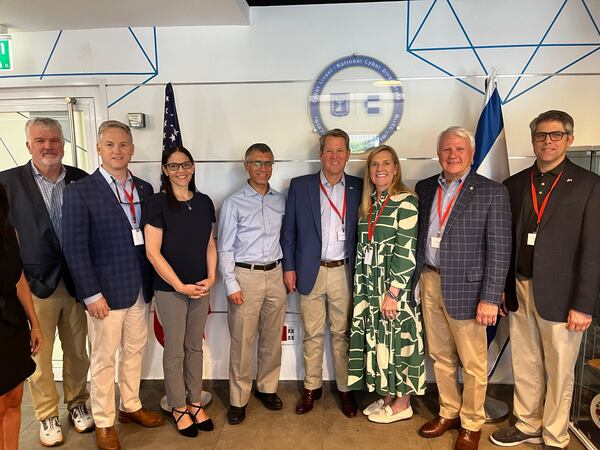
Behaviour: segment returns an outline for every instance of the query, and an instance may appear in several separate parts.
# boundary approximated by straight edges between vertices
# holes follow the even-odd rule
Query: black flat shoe
[[[274,410],[282,410],[283,404],[281,400],[276,393],[263,393],[255,389],[254,396],[260,400],[267,409]]]
[[[198,431],[195,423],[193,423],[189,426],[183,429],[178,429],[178,423],[184,415],[189,415],[193,422],[193,418],[187,410],[183,411],[179,410],[175,408],[172,408],[171,414],[175,423],[176,428],[178,432],[182,435],[186,437],[198,437]],[[174,412],[179,413],[179,417],[175,418]]]
[[[232,425],[235,425],[241,423],[245,418],[245,406],[241,407],[238,407],[230,405],[230,408],[227,415],[228,423]]]
[[[194,414],[190,414],[197,430],[202,431],[212,431],[214,428],[214,424],[211,418],[205,420],[200,422],[197,419],[197,415],[202,408],[203,410],[203,406],[194,405],[193,403],[188,405],[196,408],[196,412]]]

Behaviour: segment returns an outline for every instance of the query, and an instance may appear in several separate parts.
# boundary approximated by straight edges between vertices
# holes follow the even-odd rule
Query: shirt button
[[[542,181],[541,186],[544,186],[546,184],[543,182]]]
[[[540,196],[542,194],[544,193],[541,191],[539,191]]]

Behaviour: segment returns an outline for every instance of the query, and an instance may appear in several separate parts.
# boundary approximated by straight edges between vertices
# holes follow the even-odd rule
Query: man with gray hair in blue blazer
[[[511,251],[511,216],[507,188],[478,174],[471,168],[475,147],[472,133],[461,127],[450,127],[439,134],[437,152],[442,172],[417,183],[416,190],[419,197],[419,233],[413,285],[419,284],[428,349],[433,362],[439,392],[440,414],[419,429],[419,434],[427,439],[440,436],[450,429],[460,429],[454,449],[478,449],[481,427],[485,421],[484,403],[487,385],[487,344],[486,327],[495,324],[509,266]],[[463,367],[464,390],[461,394],[457,376],[459,361]]]

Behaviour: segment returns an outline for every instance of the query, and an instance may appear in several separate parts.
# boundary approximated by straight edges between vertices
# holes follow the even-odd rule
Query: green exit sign
[[[11,38],[1,37],[0,40],[0,71],[9,71],[13,69],[11,47]]]

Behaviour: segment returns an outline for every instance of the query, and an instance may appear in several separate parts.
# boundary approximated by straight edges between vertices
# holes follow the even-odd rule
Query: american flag
[[[176,147],[182,147],[183,145],[180,130],[172,84],[168,83],[165,90],[164,128],[163,129],[163,151]]]

